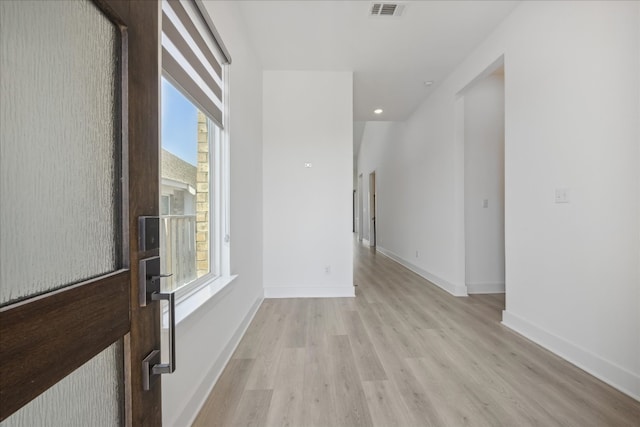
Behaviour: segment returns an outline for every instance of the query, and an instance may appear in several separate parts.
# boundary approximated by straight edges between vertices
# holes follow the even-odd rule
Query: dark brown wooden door
[[[159,5],[157,1],[82,0],[78,2],[0,2],[0,20],[2,106],[0,121],[2,156],[0,282],[3,297],[0,310],[0,421],[11,417],[39,396],[52,390],[108,348],[116,348],[116,367],[82,374],[86,383],[101,383],[106,376],[116,377],[118,422],[127,425],[161,425],[161,381],[157,381],[149,391],[143,391],[141,362],[152,350],[160,348],[159,309],[156,303],[141,308],[138,303],[138,260],[159,255],[157,250],[142,252],[138,250],[138,216],[158,215]],[[107,133],[107,137],[93,137],[98,132]],[[93,425],[104,424],[105,420],[95,419]],[[99,151],[108,153],[101,161]],[[103,216],[110,221],[105,227]]]

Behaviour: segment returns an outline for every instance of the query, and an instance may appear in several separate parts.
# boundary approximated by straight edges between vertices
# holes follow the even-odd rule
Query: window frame
[[[162,76],[177,90],[194,105],[196,109],[204,114],[207,119],[209,159],[209,243],[209,273],[197,278],[192,281],[172,290],[176,300],[177,322],[186,317],[208,299],[214,296],[236,277],[230,274],[230,243],[229,232],[230,190],[229,186],[230,176],[228,104],[228,64],[223,64],[222,68],[224,85],[223,92],[223,122],[221,127],[204,111],[197,105],[189,94],[163,69]],[[209,288],[208,296],[203,300],[201,290]],[[163,310],[163,325],[166,324],[166,310]],[[162,149],[162,135],[160,135],[160,149]],[[162,183],[162,175],[158,181]]]

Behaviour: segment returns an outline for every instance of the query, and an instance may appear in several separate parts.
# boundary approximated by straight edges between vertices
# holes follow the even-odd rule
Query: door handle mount
[[[169,299],[167,298],[163,298],[153,297],[154,294],[161,294],[161,279],[172,276],[172,274],[163,274],[160,272],[161,266],[159,256],[156,256],[140,260],[139,265],[139,305],[143,307],[158,299]]]
[[[168,304],[168,333],[169,363],[163,364],[160,357],[160,350],[152,350],[142,362],[143,390],[150,390],[151,386],[156,382],[160,375],[174,373],[176,364],[175,339],[175,296],[173,292],[160,292],[160,283],[162,278],[171,276],[171,274],[164,274],[160,273],[160,256],[140,260],[139,267],[139,304],[143,307],[155,301],[167,300]]]

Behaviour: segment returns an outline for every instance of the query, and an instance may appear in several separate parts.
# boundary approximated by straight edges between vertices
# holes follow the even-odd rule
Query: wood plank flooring
[[[459,298],[453,297],[391,260],[360,245],[356,245],[355,268],[356,298],[334,299],[295,299],[265,300],[197,418],[194,426],[573,426],[640,426],[640,403],[628,397],[544,349],[514,333],[500,324],[504,295],[482,295]]]

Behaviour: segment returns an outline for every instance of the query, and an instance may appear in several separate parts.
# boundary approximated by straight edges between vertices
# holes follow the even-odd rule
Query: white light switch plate
[[[559,188],[555,190],[555,203],[569,203],[570,199],[569,194],[569,189],[563,188]]]

